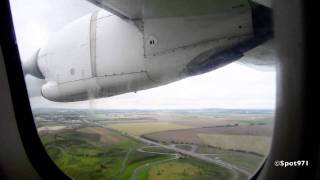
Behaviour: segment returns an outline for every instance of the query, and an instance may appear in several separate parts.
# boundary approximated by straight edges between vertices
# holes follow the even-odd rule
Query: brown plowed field
[[[144,134],[143,137],[156,141],[160,142],[173,143],[184,143],[201,144],[205,144],[198,136],[197,134],[218,134],[239,135],[262,136],[271,136],[272,134],[272,126],[270,125],[254,125],[250,126],[250,125],[246,126],[242,125],[244,126],[231,126],[211,127],[207,127],[187,129],[177,130],[173,130]]]

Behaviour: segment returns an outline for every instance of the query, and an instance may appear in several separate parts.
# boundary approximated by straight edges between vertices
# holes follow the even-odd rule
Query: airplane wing
[[[48,82],[41,87],[42,96],[53,101],[66,102],[84,100],[93,97],[108,97],[129,92],[133,92],[163,85],[183,78],[208,72],[240,59],[251,50],[272,38],[272,14],[270,8],[244,0],[132,0],[88,0],[116,15],[114,16],[104,11],[97,11],[80,18],[59,31],[46,47],[41,48],[37,54],[24,64],[25,72],[44,79]]]
[[[133,20],[142,19],[154,18],[173,17],[186,17],[195,16],[206,15],[223,11],[227,8],[233,9],[238,8],[245,6],[244,0],[233,0],[229,1],[221,0],[146,0],[148,1],[142,0],[87,0],[94,4],[120,17],[129,19]]]
[[[134,20],[153,18],[172,17],[182,17],[206,15],[210,14],[213,12],[219,12],[223,11],[227,8],[239,8],[246,5],[243,0],[233,0],[229,1],[223,0],[146,0],[148,1],[142,0],[87,0],[90,2],[122,18]],[[261,5],[271,8],[271,0],[251,0],[254,2]]]
[[[133,22],[143,34],[144,44],[144,56],[153,56],[182,48],[204,43],[208,41],[220,39],[227,37],[243,37],[252,33],[251,21],[252,15],[248,10],[253,6],[249,0],[87,0],[119,17]],[[264,6],[269,6],[271,0],[254,0],[254,2]],[[156,45],[150,46],[152,42],[158,43]],[[228,18],[228,22],[222,20]],[[231,21],[230,17],[234,17]],[[220,32],[217,27],[221,30]]]
[[[251,20],[251,8],[248,0],[146,0],[87,0],[119,17],[133,22],[143,34],[144,46],[144,56],[147,57],[163,54],[183,48],[187,48],[192,46],[196,46],[228,37],[233,38],[242,38],[246,37],[252,33]]]
[[[238,62],[245,65],[261,71],[273,71],[275,67],[276,61],[277,63],[277,58],[273,40],[270,40],[244,53],[244,55]]]
[[[272,1],[270,0],[251,0],[254,2],[258,4],[262,5],[266,7],[272,8]]]
[[[142,16],[142,5],[143,0],[87,0],[90,2],[101,8],[102,8],[112,13],[113,14],[118,16],[122,18],[129,19],[140,19]]]

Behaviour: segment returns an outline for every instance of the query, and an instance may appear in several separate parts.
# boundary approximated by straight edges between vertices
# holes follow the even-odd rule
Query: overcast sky
[[[87,108],[130,109],[167,109],[200,108],[264,108],[273,109],[275,104],[275,72],[270,72],[260,71],[235,63],[229,65],[212,72],[197,76],[188,78],[168,85],[134,93],[129,93],[112,97],[73,103],[57,103],[48,101],[41,97],[35,97],[31,98],[32,107],[48,107]],[[11,0],[12,10],[19,49],[22,60],[28,58],[39,48],[43,46],[51,35],[70,22],[86,14],[98,9],[98,8],[84,0]],[[32,88],[28,83],[29,89],[39,89],[36,85]]]

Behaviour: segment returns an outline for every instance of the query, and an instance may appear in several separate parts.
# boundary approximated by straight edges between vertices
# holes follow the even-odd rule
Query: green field
[[[166,149],[163,148],[158,146],[151,146],[147,147],[144,147],[143,150],[146,151],[154,152],[165,153],[175,153],[175,152],[174,150]]]
[[[186,159],[182,159],[174,160],[159,164],[148,168],[141,172],[138,177],[139,180],[190,180],[197,179],[201,180],[222,179],[231,179],[232,175],[229,171],[221,167],[206,163],[193,158]]]
[[[173,153],[173,151],[158,147],[151,147],[131,138],[112,130],[96,127],[82,127],[81,129],[65,130],[60,130],[54,133],[42,132],[40,136],[45,147],[48,153],[55,163],[68,175],[78,180],[97,179],[113,179],[126,180],[130,179],[136,169],[150,163],[149,168],[144,168],[137,176],[137,180],[150,179],[166,179],[170,177],[175,177],[175,179],[210,179],[215,176],[218,180],[231,175],[229,170],[191,158],[171,160],[175,156],[171,155],[147,153],[136,151],[141,148],[146,151]],[[163,163],[156,163],[171,159]],[[161,175],[157,172],[162,171]]]
[[[109,131],[107,129],[110,141],[111,142],[101,141],[101,135],[92,133],[87,133],[71,130],[65,130],[56,134],[42,134],[41,137],[43,143],[48,153],[55,163],[67,174],[76,179],[115,179],[113,178],[128,179],[127,176],[130,176],[134,167],[139,165],[139,163],[144,163],[148,161],[152,161],[155,159],[164,158],[164,156],[162,155],[142,153],[136,151],[134,149],[144,145],[137,141],[121,135],[115,132]],[[120,141],[114,141],[114,139],[118,139]]]
[[[149,122],[147,123],[125,123],[113,124],[109,125],[110,128],[115,129],[119,131],[125,132],[130,134],[139,136],[145,134],[156,132],[164,131],[169,130],[185,129],[192,128],[189,126],[181,125],[169,122]]]
[[[263,161],[264,159],[264,157],[246,153],[236,152],[229,152],[231,153],[227,153],[220,155],[219,154],[219,158],[224,161],[246,170],[249,172],[254,173],[258,168]]]
[[[198,134],[199,138],[205,142],[206,144],[228,150],[236,150],[254,153],[256,153],[264,156],[268,154],[271,141],[270,137],[263,136],[241,135],[236,135],[214,134]]]
[[[177,144],[176,147],[180,149],[188,151],[192,150],[192,146],[184,144]]]
[[[247,171],[252,173],[256,171],[260,164],[264,161],[264,157],[260,155],[253,154],[241,152],[234,151],[230,151],[221,149],[208,146],[199,146],[198,150],[197,148],[197,153],[204,154],[216,154],[214,155],[206,155],[209,157],[214,158],[218,157],[221,160],[225,162],[229,163]]]
[[[215,148],[211,146],[205,145],[201,145],[200,147],[199,145],[196,152],[200,154],[222,154],[226,152],[226,150],[222,150],[221,148]]]

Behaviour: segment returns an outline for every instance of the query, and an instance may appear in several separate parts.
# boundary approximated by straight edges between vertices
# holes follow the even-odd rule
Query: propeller
[[[39,68],[38,64],[37,60],[38,62],[38,56],[40,49],[38,50],[28,59],[22,62],[22,65],[25,76],[26,75],[28,74],[38,78],[41,79],[45,79]]]

